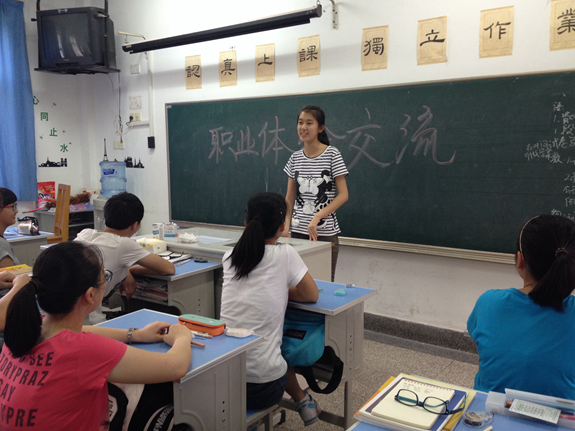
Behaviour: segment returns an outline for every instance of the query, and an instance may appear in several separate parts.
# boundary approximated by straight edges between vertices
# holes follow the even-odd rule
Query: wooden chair
[[[54,244],[67,241],[69,236],[69,213],[71,186],[63,184],[58,184],[56,207],[54,226],[54,236],[47,238],[47,244]]]

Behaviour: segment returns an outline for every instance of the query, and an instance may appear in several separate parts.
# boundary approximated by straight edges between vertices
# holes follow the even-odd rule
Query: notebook
[[[409,390],[417,394],[419,401],[422,402],[428,397],[434,397],[441,400],[450,401],[455,394],[455,390],[409,379],[402,379],[402,381],[391,390],[386,395],[372,410],[371,413],[376,416],[428,430],[433,426],[439,415],[426,410],[421,406],[411,406],[405,405],[395,400],[395,395],[402,389]]]
[[[416,377],[402,373],[395,377],[390,377],[378,390],[355,414],[356,419],[373,425],[382,426],[391,430],[402,431],[406,430],[415,431],[420,431],[422,428],[409,426],[370,414],[375,405],[385,397],[388,392],[394,389],[397,384],[404,378],[421,381],[425,383],[429,383],[433,385],[447,387],[455,390],[455,394],[448,406],[448,410],[453,410],[463,407],[467,408],[471,403],[475,397],[477,391],[430,379],[420,377]],[[442,416],[435,422],[430,431],[439,431],[443,430],[450,431],[457,425],[463,413],[463,411],[450,416]],[[465,405],[462,402],[466,400]]]

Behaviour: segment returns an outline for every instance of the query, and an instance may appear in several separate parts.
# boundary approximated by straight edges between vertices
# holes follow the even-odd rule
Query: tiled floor
[[[427,377],[466,387],[473,387],[475,374],[478,370],[478,355],[461,352],[366,331],[365,338],[365,360],[363,372],[356,378],[353,385],[352,404],[354,412],[386,381],[388,377],[403,373]],[[296,412],[288,410],[285,424],[274,427],[274,431],[292,431],[305,429],[311,431],[341,431],[342,428],[322,422],[317,423],[306,428]],[[343,412],[344,391],[342,385],[331,395],[313,395],[322,409],[337,414]]]

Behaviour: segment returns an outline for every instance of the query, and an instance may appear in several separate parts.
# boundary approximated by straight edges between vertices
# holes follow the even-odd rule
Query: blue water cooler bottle
[[[126,164],[122,161],[103,161],[99,163],[101,170],[101,193],[104,197],[109,198],[118,193],[126,191],[126,181],[125,172]]]

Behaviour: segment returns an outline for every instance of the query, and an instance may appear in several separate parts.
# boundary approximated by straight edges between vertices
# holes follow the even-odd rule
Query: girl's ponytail
[[[245,219],[246,227],[238,242],[229,257],[236,272],[234,278],[239,279],[246,277],[262,261],[265,251],[265,242],[267,239],[274,238],[281,225],[285,220],[287,206],[284,198],[280,195],[276,193],[265,192],[253,196],[248,202]]]
[[[5,343],[9,348],[13,356],[17,358],[22,356],[27,353],[36,345],[41,334],[42,320],[36,301],[36,289],[39,282],[32,277],[32,280],[18,291],[12,299],[7,309],[6,322],[4,333],[4,337]]]
[[[529,273],[537,282],[536,286],[530,291],[529,296],[534,302],[543,307],[550,307],[560,312],[564,311],[563,302],[573,291],[575,287],[575,223],[565,217],[550,215],[540,215],[529,220],[523,227],[519,236],[518,249],[523,255]]]

